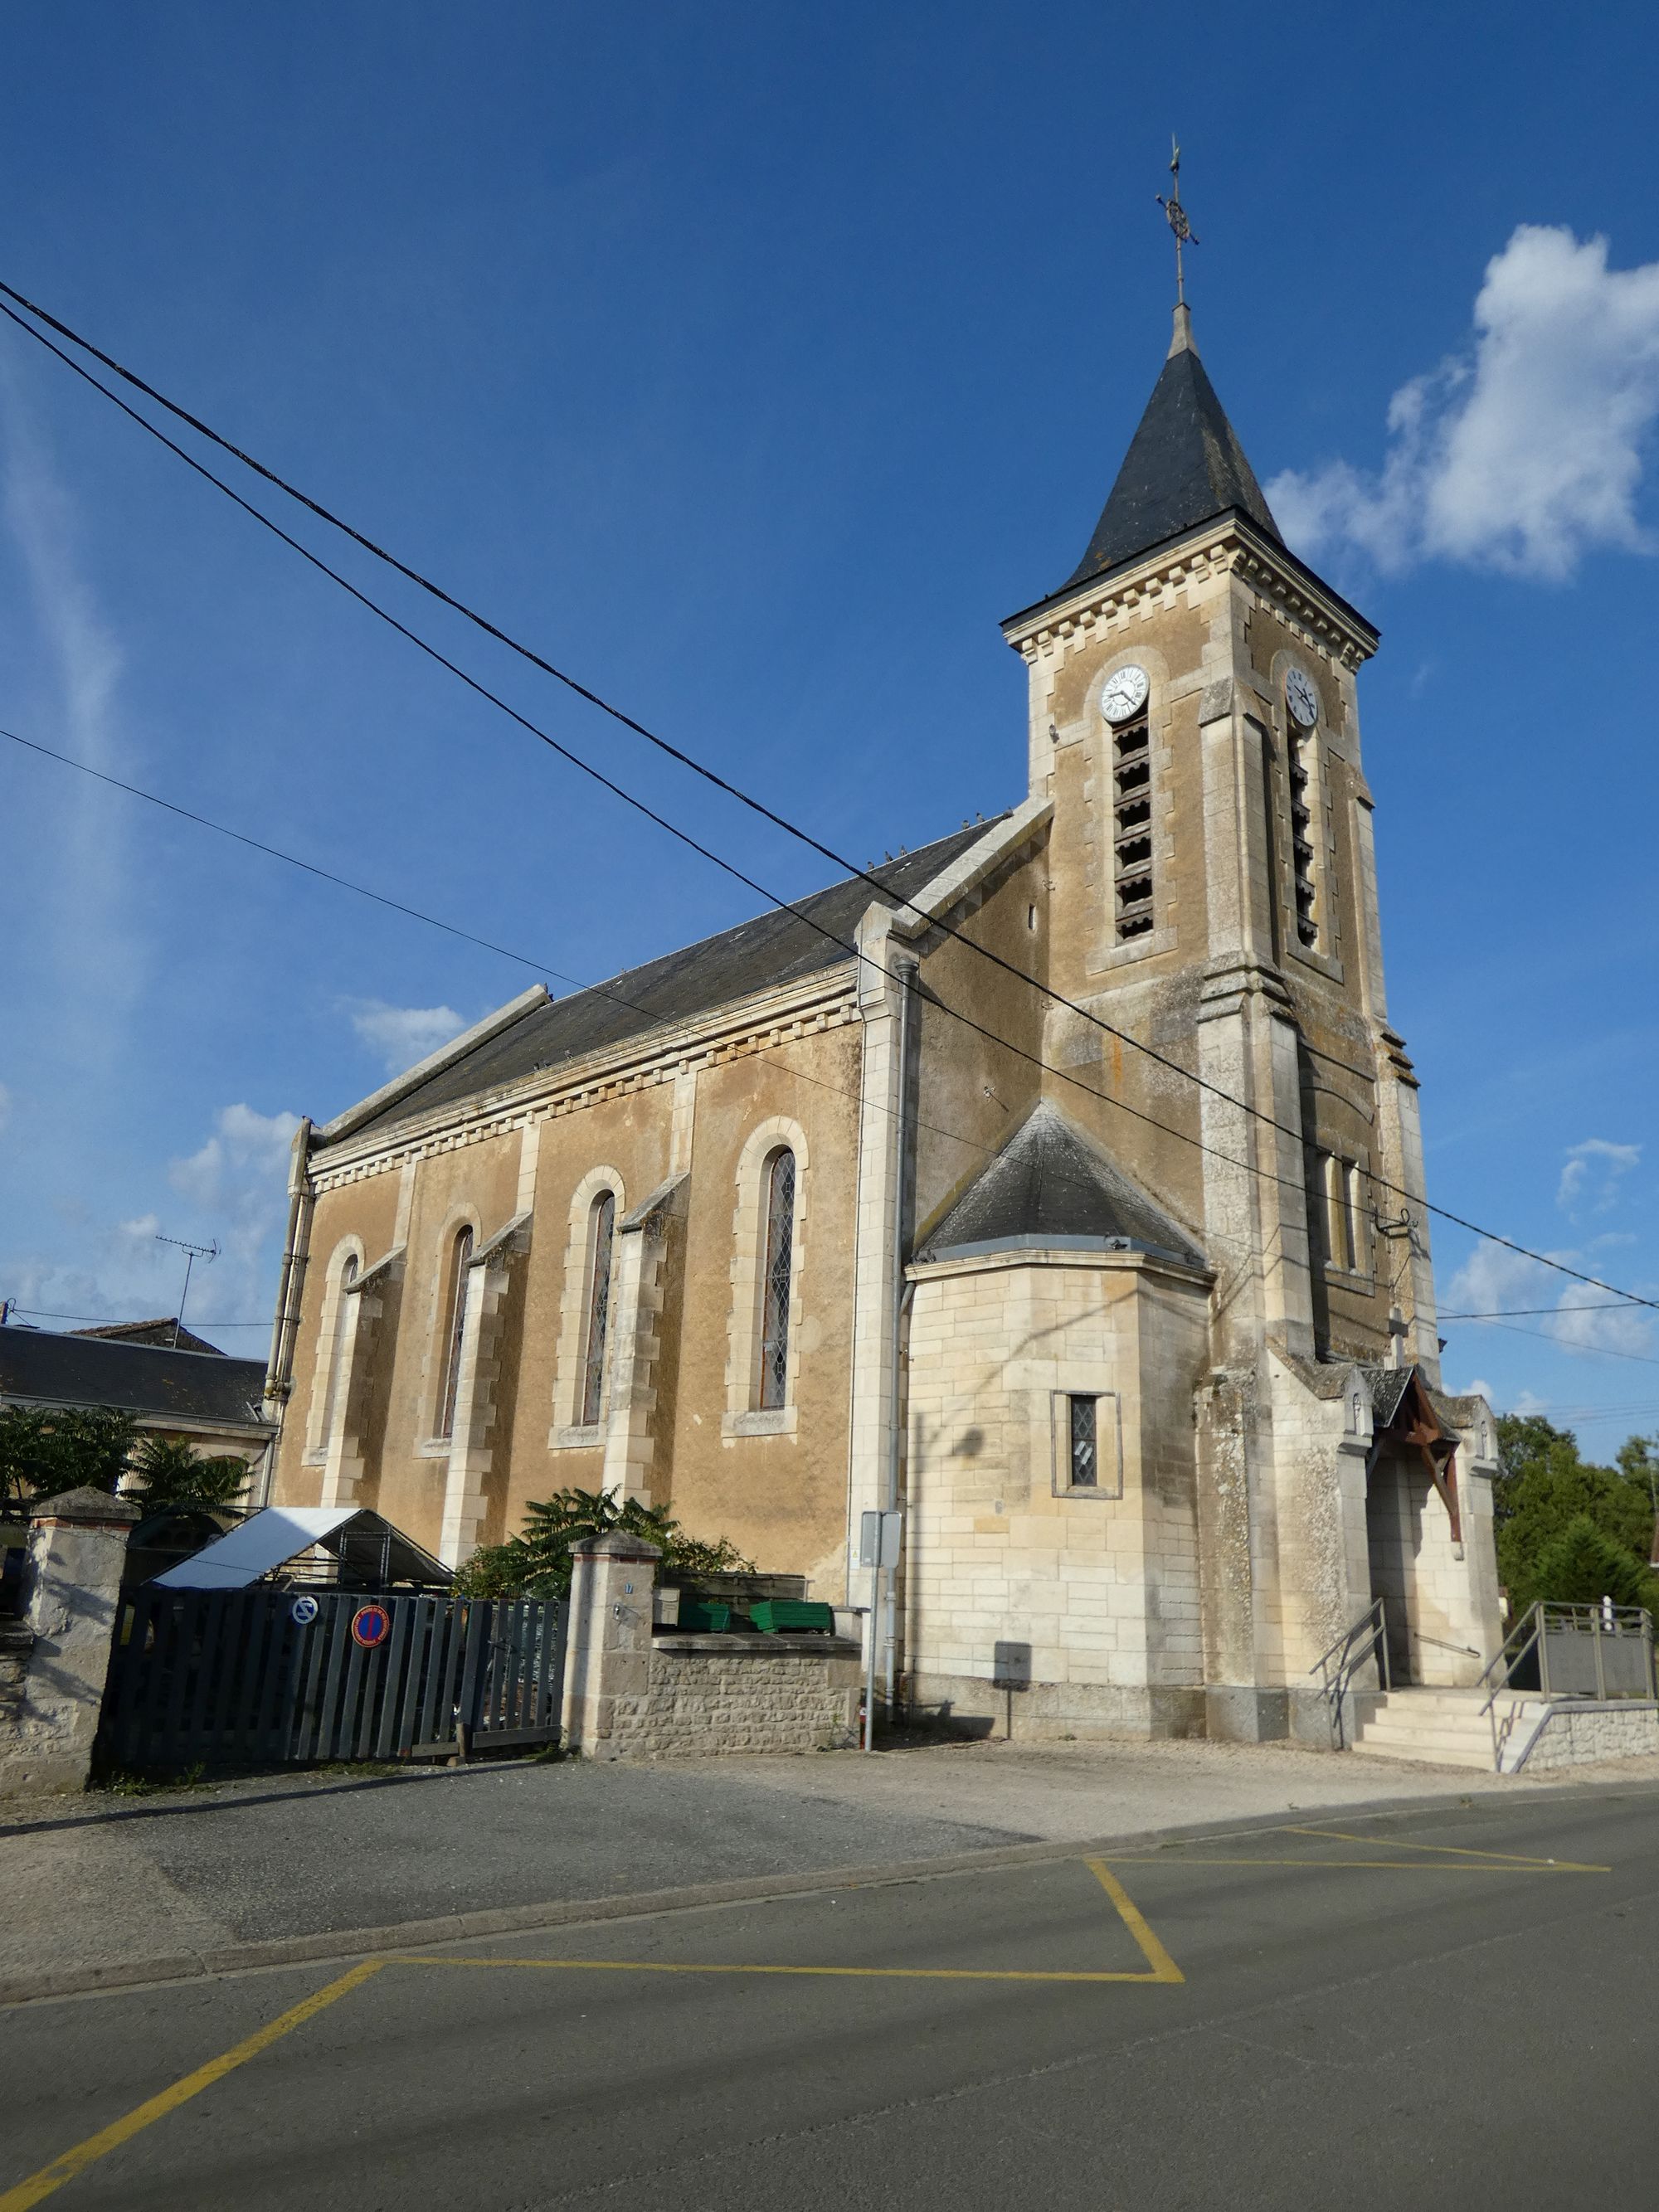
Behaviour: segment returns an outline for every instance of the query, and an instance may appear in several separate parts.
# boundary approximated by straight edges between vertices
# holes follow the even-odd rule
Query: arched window
[[[339,1271],[335,1293],[334,1326],[329,1350],[320,1429],[321,1443],[325,1448],[332,1439],[339,1408],[339,1383],[349,1328],[355,1310],[347,1294],[358,1276],[358,1261],[356,1255],[347,1255]]]
[[[466,1273],[473,1248],[473,1232],[470,1225],[459,1231],[453,1245],[447,1290],[443,1339],[444,1363],[436,1435],[444,1438],[453,1435],[457,1406],[462,1340],[465,1322]]]
[[[596,1197],[590,1210],[587,1283],[579,1416],[582,1425],[596,1425],[602,1417],[616,1206],[615,1193],[605,1189]]]
[[[763,1412],[785,1407],[788,1371],[788,1334],[793,1271],[796,1169],[793,1152],[781,1148],[768,1161],[764,1185],[765,1257],[762,1286],[762,1316],[759,1406]]]

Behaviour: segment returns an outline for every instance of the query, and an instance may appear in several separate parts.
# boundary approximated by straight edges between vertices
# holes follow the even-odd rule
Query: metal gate
[[[100,1735],[100,1762],[106,1771],[226,1765],[248,1766],[469,1754],[470,1750],[548,1744],[558,1740],[566,1609],[562,1601],[469,1600],[443,1595],[366,1596],[360,1593],[260,1588],[233,1592],[175,1591],[146,1585],[124,1595],[118,1607]]]

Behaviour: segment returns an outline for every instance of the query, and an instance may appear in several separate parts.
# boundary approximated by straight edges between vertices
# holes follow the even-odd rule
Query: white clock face
[[[1117,669],[1106,682],[1101,696],[1102,710],[1105,719],[1114,726],[1126,721],[1140,710],[1148,697],[1150,686],[1147,673],[1138,665],[1132,665]]]
[[[1285,678],[1285,692],[1291,712],[1299,724],[1310,729],[1317,722],[1319,713],[1318,696],[1310,678],[1300,668],[1291,667]]]

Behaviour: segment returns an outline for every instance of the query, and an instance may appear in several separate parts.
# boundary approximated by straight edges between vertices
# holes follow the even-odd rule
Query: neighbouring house
[[[181,1331],[179,1349],[150,1333],[172,1331],[175,1324],[168,1319],[85,1332],[58,1333],[13,1324],[0,1326],[0,1404],[33,1407],[100,1407],[131,1413],[140,1434],[186,1441],[203,1455],[236,1454],[248,1462],[256,1490],[264,1479],[277,1425],[266,1416],[262,1399],[266,1370],[262,1362],[227,1356],[188,1331]]]
[[[642,1497],[837,1603],[868,1587],[855,1565],[860,1513],[896,1497],[906,1519],[893,1664],[912,1698],[965,1716],[998,1713],[1016,1684],[1029,1726],[1057,1733],[1203,1732],[1250,1741],[1315,1721],[1309,1669],[1379,1595],[1389,1599],[1396,1681],[1468,1680],[1498,1635],[1490,1408],[1442,1390],[1416,1077],[1386,1004],[1370,793],[1361,760],[1357,679],[1378,633],[1286,545],[1178,310],[1170,349],[1083,559],[1064,582],[1002,625],[1028,672],[1027,795],[1013,808],[562,1000],[536,988],[295,1146],[285,1270],[266,1388],[283,1423],[273,1496],[284,1505],[376,1508],[453,1565],[517,1528],[526,1502],[570,1484]]]

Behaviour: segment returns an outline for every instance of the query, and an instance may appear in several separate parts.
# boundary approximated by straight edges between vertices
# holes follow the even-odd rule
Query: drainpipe
[[[290,1390],[314,1201],[307,1168],[313,1127],[309,1118],[302,1118],[293,1141],[289,1183],[289,1210],[283,1261],[264,1395],[265,1404],[274,1408],[279,1434],[268,1449],[261,1503],[267,1499],[274,1474],[275,1455]]]
[[[909,1050],[912,993],[918,969],[914,962],[894,963],[900,992],[896,1111],[895,1116],[895,1153],[889,1448],[885,1507],[890,1511],[900,1509],[903,1392],[901,1359],[904,1309],[909,1291],[905,1280],[904,1188],[909,1147],[908,1061]],[[885,1574],[884,1644],[884,1696],[890,1726],[896,1698],[896,1571],[889,1569]]]

